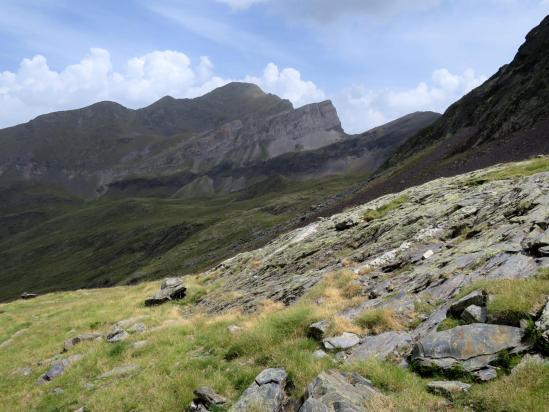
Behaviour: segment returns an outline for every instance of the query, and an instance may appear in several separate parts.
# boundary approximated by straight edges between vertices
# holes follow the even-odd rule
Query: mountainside
[[[0,397],[6,410],[83,410],[98,411],[141,410],[169,411],[182,409],[238,412],[295,410],[348,411],[544,411],[548,392],[549,316],[549,241],[546,230],[549,219],[549,157],[541,157],[532,161],[503,165],[450,178],[439,179],[371,202],[282,235],[260,249],[238,254],[204,273],[132,286],[55,293],[0,305]]]
[[[501,162],[524,159],[534,155],[549,153],[549,53],[549,15],[529,33],[512,62],[504,66],[487,81],[455,103],[435,122],[405,142],[378,172],[379,180],[370,183],[364,192],[351,202],[356,204],[442,176],[450,176]]]

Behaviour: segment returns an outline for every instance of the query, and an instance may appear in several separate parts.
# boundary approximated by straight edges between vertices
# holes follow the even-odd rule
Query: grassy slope
[[[135,281],[198,271],[244,249],[252,248],[270,239],[272,234],[268,231],[278,225],[283,225],[313,205],[357,182],[358,178],[339,177],[304,183],[288,182],[273,191],[263,189],[251,196],[244,196],[240,193],[224,197],[193,199],[132,198],[128,199],[92,202],[67,208],[65,213],[46,221],[35,222],[30,229],[0,240],[0,259],[2,263],[0,300],[15,297],[25,290],[40,292],[115,285],[131,280]]]

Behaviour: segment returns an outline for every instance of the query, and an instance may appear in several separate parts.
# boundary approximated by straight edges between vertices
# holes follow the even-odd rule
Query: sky
[[[549,13],[549,0],[158,0],[154,1],[140,0],[0,0],[0,127],[6,127],[27,121],[43,113],[78,108],[103,100],[112,100],[131,108],[145,107],[167,94],[177,98],[196,97],[231,81],[255,82],[266,91],[291,100],[295,107],[331,98],[347,133],[358,133],[417,110],[444,111],[448,106],[496,72],[499,67],[511,61],[526,34]]]

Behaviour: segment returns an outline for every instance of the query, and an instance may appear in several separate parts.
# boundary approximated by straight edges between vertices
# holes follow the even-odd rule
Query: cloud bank
[[[361,85],[356,85],[339,93],[329,94],[313,82],[302,78],[300,71],[292,67],[280,68],[274,63],[268,63],[261,74],[244,76],[240,79],[229,79],[215,74],[214,66],[208,57],[202,57],[195,63],[184,53],[177,51],[155,51],[128,60],[119,71],[114,68],[110,53],[104,49],[94,48],[79,62],[68,66],[59,71],[50,68],[46,58],[40,54],[23,60],[16,72],[5,71],[0,73],[0,127],[6,127],[27,121],[38,115],[54,111],[78,108],[103,100],[112,100],[131,108],[145,107],[167,94],[177,98],[196,97],[234,80],[253,82],[268,92],[290,100],[296,107],[330,98],[334,101],[346,131],[353,133],[361,132],[413,111],[422,110],[443,111],[448,105],[486,79],[469,69],[461,74],[453,74],[445,69],[435,70],[429,82],[423,82],[408,90],[374,89]]]

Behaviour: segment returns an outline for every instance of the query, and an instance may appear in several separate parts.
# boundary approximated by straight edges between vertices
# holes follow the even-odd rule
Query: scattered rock
[[[403,332],[395,332],[391,331],[377,335],[365,337],[359,345],[353,348],[350,355],[347,360],[349,362],[355,362],[370,359],[377,359],[382,360],[389,359],[397,363],[407,356],[410,351],[412,344],[412,339],[409,333]]]
[[[497,378],[497,372],[496,368],[492,367],[487,367],[474,372],[473,371],[473,376],[478,380],[482,382],[484,382],[492,380]]]
[[[256,377],[254,381],[244,392],[235,405],[231,406],[230,412],[248,412],[254,410],[265,412],[282,412],[287,396],[285,391],[287,383],[287,372],[283,369],[265,369]]]
[[[38,379],[37,384],[44,384],[63,374],[68,367],[73,363],[80,360],[82,357],[82,355],[74,355],[67,358],[61,359],[53,362],[47,372]]]
[[[152,296],[148,297],[145,301],[145,306],[152,306],[161,304],[171,300],[176,300],[184,298],[186,293],[186,288],[181,280],[177,278],[167,278],[162,282],[161,286],[161,290]]]
[[[136,372],[139,370],[139,366],[129,364],[131,365],[126,365],[118,367],[113,368],[113,369],[102,374],[97,378],[99,379],[105,379],[113,377],[124,377]]]
[[[62,351],[67,351],[71,349],[75,345],[81,342],[94,340],[103,338],[102,337],[102,335],[98,333],[84,333],[86,334],[81,334],[69,339],[64,342],[64,350]]]
[[[458,365],[470,372],[484,368],[497,359],[497,353],[506,350],[516,354],[529,348],[521,342],[523,333],[520,328],[502,325],[482,324],[472,324],[456,327],[445,331],[432,333],[415,344],[412,353],[412,360],[422,367],[449,369]]]
[[[128,331],[128,332],[133,333],[141,333],[145,332],[146,328],[145,324],[140,322],[138,323],[136,323],[129,328]]]
[[[336,337],[332,337],[324,339],[323,342],[325,349],[330,350],[343,350],[348,349],[360,343],[360,338],[354,333],[345,332],[341,335]]]
[[[121,320],[117,322],[116,321],[116,326],[117,326],[123,329],[127,328],[141,321],[146,318],[148,318],[145,316],[137,316],[130,318]]]
[[[335,227],[336,231],[343,231],[351,228],[357,225],[358,223],[353,220],[354,219],[348,218],[344,220],[342,220],[340,221],[335,224]]]
[[[537,354],[526,354],[521,360],[518,365],[513,368],[511,372],[512,374],[519,370],[528,364],[532,363],[537,364],[549,364],[549,361],[543,358],[541,355]]]
[[[487,320],[487,311],[486,307],[483,307],[475,305],[471,305],[464,309],[460,316],[462,320],[466,323],[485,323]]]
[[[316,350],[312,354],[314,358],[319,359],[323,358],[327,356],[327,353],[324,351],[320,349]]]
[[[467,391],[471,386],[471,385],[458,381],[433,381],[426,384],[429,391],[435,394],[444,396],[451,400],[453,399],[456,394],[462,393]]]
[[[199,387],[193,391],[195,396],[192,402],[190,409],[193,411],[209,410],[209,408],[214,407],[218,407],[226,403],[226,399],[218,394],[212,389],[208,387]]]
[[[323,339],[330,326],[330,322],[326,320],[321,320],[310,325],[308,331],[308,335],[313,338],[320,341]]]
[[[364,406],[366,402],[374,396],[379,395],[379,392],[372,386],[370,381],[355,373],[345,373],[335,370],[329,370],[320,373],[308,386],[305,397],[306,399],[299,412],[330,412],[335,411],[356,412],[365,411]]]
[[[31,299],[37,297],[38,295],[37,293],[25,292],[23,292],[20,296],[21,299]]]
[[[106,338],[107,342],[112,343],[113,343],[125,340],[129,335],[126,331],[119,327],[115,326],[107,335]]]
[[[468,307],[472,305],[483,307],[487,306],[486,305],[487,299],[487,294],[483,291],[478,291],[478,290],[470,293],[451,305],[448,311],[453,317],[459,318],[464,310]]]
[[[141,349],[148,345],[148,341],[146,340],[140,340],[142,341],[137,341],[132,344],[132,348],[137,349]]]

